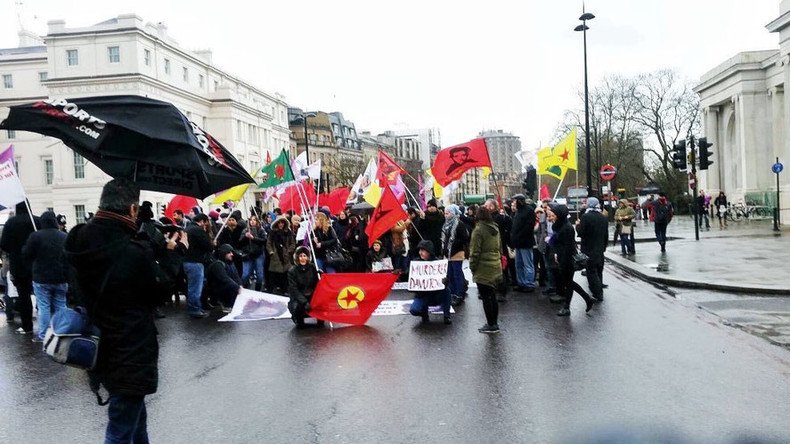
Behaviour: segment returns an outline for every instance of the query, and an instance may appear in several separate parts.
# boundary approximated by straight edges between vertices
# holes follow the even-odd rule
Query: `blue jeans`
[[[621,244],[621,249],[623,254],[632,253],[632,255],[635,251],[635,246],[634,241],[633,232],[626,234],[620,234]]]
[[[515,263],[517,279],[517,282],[519,286],[527,288],[535,288],[534,258],[532,248],[517,248],[516,251]]]
[[[663,248],[666,242],[666,237],[667,223],[660,223],[656,222],[654,225],[655,232],[657,241]]]
[[[445,288],[444,290],[433,291],[424,294],[424,296],[420,294],[415,294],[415,297],[410,308],[410,313],[415,316],[421,316],[427,313],[430,306],[441,305],[445,317],[450,317],[451,298],[449,289]]]
[[[109,421],[107,425],[105,439],[105,444],[125,444],[129,443],[140,444],[148,444],[149,442],[147,431],[147,413],[145,403],[144,396],[111,395],[109,399],[108,413]]]
[[[336,273],[336,270],[332,267],[327,265],[325,259],[316,258],[316,262],[318,266],[319,269],[326,273]]]
[[[38,317],[39,329],[38,338],[43,340],[47,329],[49,327],[52,311],[56,313],[60,310],[66,307],[66,299],[68,288],[68,283],[52,284],[45,284],[33,282],[33,290],[36,298],[38,310]]]
[[[448,260],[448,281],[447,288],[451,295],[462,296],[464,292],[465,280],[462,269],[463,261],[457,260]]]
[[[191,262],[184,262],[183,267],[187,281],[187,312],[190,314],[198,314],[202,312],[201,297],[204,281],[204,272],[205,272],[203,264]]]
[[[255,272],[256,282],[256,288],[261,289],[265,283],[264,267],[265,263],[265,255],[262,254],[256,258],[244,261],[243,263],[242,282],[245,287],[249,285],[249,281],[253,271]]]

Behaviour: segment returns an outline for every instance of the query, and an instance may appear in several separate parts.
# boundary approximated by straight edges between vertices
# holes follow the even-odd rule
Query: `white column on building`
[[[711,149],[713,155],[711,159],[714,165],[707,171],[703,177],[702,187],[707,193],[711,194],[715,191],[717,194],[721,189],[721,173],[723,166],[721,160],[723,157],[721,154],[722,146],[720,142],[723,139],[719,137],[720,131],[719,120],[719,107],[714,106],[703,109],[704,117],[705,138],[713,145]]]

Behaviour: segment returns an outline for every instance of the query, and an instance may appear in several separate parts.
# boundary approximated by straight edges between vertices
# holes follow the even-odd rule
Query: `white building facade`
[[[20,33],[20,47],[0,50],[0,120],[7,115],[9,106],[50,98],[69,98],[114,95],[140,95],[173,103],[191,120],[218,139],[250,171],[260,168],[268,151],[274,155],[290,145],[285,97],[266,92],[214,66],[210,51],[191,51],[183,49],[168,34],[164,24],[144,24],[141,17],[126,14],[86,28],[67,28],[64,21],[50,21],[47,35],[40,39],[25,32]],[[3,131],[0,135],[0,150],[13,143],[20,177],[28,195],[34,213],[38,214],[49,208],[66,215],[70,225],[80,221],[86,211],[96,211],[101,188],[109,177],[55,139],[31,133]],[[155,203],[157,207],[168,202],[172,195],[143,191],[141,198]],[[246,199],[252,205],[253,197],[251,190]]]
[[[701,189],[715,196],[723,190],[731,203],[742,199],[745,203],[776,207],[776,178],[771,169],[777,158],[785,164],[790,163],[790,100],[786,99],[784,92],[785,85],[790,85],[790,0],[783,0],[780,7],[780,17],[765,26],[768,31],[778,33],[780,42],[778,50],[753,51],[740,53],[705,74],[694,91],[700,95],[704,133],[710,143],[713,163],[709,170],[698,173]],[[790,171],[779,174],[781,197],[781,220],[786,224],[790,217]]]

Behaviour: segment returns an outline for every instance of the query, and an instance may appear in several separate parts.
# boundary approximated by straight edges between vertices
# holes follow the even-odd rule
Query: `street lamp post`
[[[583,32],[584,51],[584,86],[585,108],[585,142],[586,164],[586,178],[588,195],[592,195],[592,179],[591,160],[590,137],[589,110],[588,72],[587,71],[587,49],[586,32],[589,28],[586,24],[587,20],[591,20],[596,17],[590,13],[586,13],[583,7],[583,14],[578,18],[583,22],[573,30]]]
[[[309,151],[308,128],[308,118],[317,116],[315,113],[301,113],[303,124],[304,129],[305,147],[306,162],[308,166],[310,164],[309,155]]]

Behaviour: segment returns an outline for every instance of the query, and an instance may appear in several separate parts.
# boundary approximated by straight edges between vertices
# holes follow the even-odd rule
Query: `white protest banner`
[[[218,320],[219,322],[240,321],[252,321],[259,320],[291,318],[287,305],[290,298],[267,293],[259,292],[246,289],[242,289],[240,294],[238,294],[232,310],[229,314]]]
[[[25,201],[25,194],[23,186],[11,161],[8,161],[0,164],[0,205],[7,207],[13,208],[17,203]]]
[[[381,303],[374,312],[372,316],[380,316],[403,315],[410,314],[409,310],[414,300],[386,300],[381,302]],[[440,315],[443,314],[442,306],[429,306],[429,314],[436,314]],[[455,313],[454,309],[451,307],[449,312]]]
[[[371,271],[375,273],[382,271],[389,271],[393,270],[392,259],[389,257],[385,257],[381,261],[373,262]]]
[[[408,285],[408,291],[431,291],[444,289],[445,285],[442,281],[447,277],[448,265],[448,261],[446,260],[426,261],[411,261]]]

